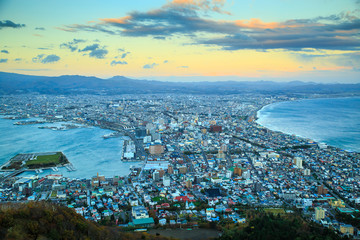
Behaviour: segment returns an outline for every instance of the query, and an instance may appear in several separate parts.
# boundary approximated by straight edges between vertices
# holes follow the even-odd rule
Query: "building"
[[[161,170],[158,170],[159,174],[159,177],[162,178],[164,176],[165,172],[163,169],[159,169]]]
[[[344,201],[340,199],[336,199],[338,200],[330,200],[329,203],[331,206],[335,208],[336,207],[344,208],[346,207]]]
[[[205,189],[205,192],[206,196],[210,197],[211,198],[217,197],[221,196],[221,193],[219,188],[213,188],[209,189]]]
[[[183,166],[179,167],[179,173],[184,174],[186,174],[187,170],[187,167],[186,166]]]
[[[189,188],[187,189],[192,188],[192,184],[191,180],[187,180],[186,183],[186,187]]]
[[[153,227],[155,223],[154,224],[154,219],[151,217],[148,218],[134,219],[133,220],[133,221],[131,225],[133,225],[135,227]]]
[[[340,224],[340,232],[343,234],[350,235],[354,235],[354,227],[351,225],[346,224],[342,224],[341,226]]]
[[[172,166],[168,166],[168,174],[173,174],[174,172],[174,170]]]
[[[132,209],[132,216],[134,219],[138,219],[149,218],[148,212],[144,206],[133,206]]]
[[[91,184],[94,188],[95,187],[101,186],[101,182],[105,182],[105,176],[103,175],[99,175],[98,172],[96,177],[92,177]]]
[[[299,168],[302,168],[302,158],[298,157],[295,157],[294,160],[295,165]]]
[[[319,187],[318,185],[317,192],[319,195],[324,195],[328,193],[328,189],[326,188],[322,185],[320,185]]]
[[[154,171],[152,177],[153,175],[153,180],[156,181],[158,181],[160,179],[160,175],[158,171]]]
[[[325,218],[325,211],[324,209],[320,207],[316,207],[315,210],[315,218],[318,222],[319,221]]]
[[[305,176],[310,176],[311,171],[309,170],[311,169],[304,169],[304,173],[303,171],[304,175]]]
[[[170,186],[170,177],[168,176],[163,176],[163,185],[166,187]]]
[[[222,132],[222,126],[215,125],[211,125],[210,128],[210,132]]]
[[[238,167],[235,167],[234,170],[234,175],[241,176],[242,176],[242,169]]]
[[[160,144],[155,144],[157,145],[151,145],[149,148],[149,152],[151,155],[155,155],[162,154],[164,151],[164,146]]]
[[[225,159],[225,153],[221,150],[219,150],[217,156],[217,158],[221,159]]]
[[[142,138],[146,136],[146,132],[147,133],[145,128],[138,128],[135,130],[135,134],[137,138]]]

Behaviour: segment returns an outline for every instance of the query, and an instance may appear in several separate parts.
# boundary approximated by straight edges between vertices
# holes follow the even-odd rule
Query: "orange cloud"
[[[123,24],[127,24],[130,19],[131,21],[132,17],[130,16],[124,16],[126,17],[118,18],[111,18],[99,19],[102,21],[106,23],[112,23]]]
[[[285,27],[282,23],[274,22],[267,23],[263,22],[259,19],[255,18],[253,18],[249,21],[250,20],[236,20],[235,23],[238,26],[244,28],[250,28],[265,29],[269,29],[280,28]]]
[[[281,22],[267,22],[269,23],[264,22],[257,18],[253,18],[249,20],[237,20],[235,21],[235,25],[243,28],[265,29],[283,28],[292,27],[299,27],[304,26],[304,24],[300,24],[288,22],[283,23]]]

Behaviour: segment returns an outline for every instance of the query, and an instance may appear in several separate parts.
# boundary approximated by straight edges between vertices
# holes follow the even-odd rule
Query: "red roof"
[[[189,202],[196,201],[194,200],[190,200],[188,196],[178,196],[174,198],[175,201],[179,201],[184,202],[188,201]]]
[[[162,202],[161,207],[167,208],[170,207],[170,204],[168,203],[163,203]]]

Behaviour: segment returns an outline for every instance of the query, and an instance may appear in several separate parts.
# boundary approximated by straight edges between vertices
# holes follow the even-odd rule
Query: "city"
[[[127,176],[105,176],[100,172],[91,178],[67,178],[55,173],[43,176],[34,173],[32,177],[11,176],[4,171],[0,185],[0,202],[51,201],[72,208],[87,219],[98,222],[113,222],[120,226],[141,229],[155,227],[196,228],[207,223],[216,223],[226,220],[239,224],[246,223],[247,218],[239,209],[249,207],[284,214],[297,211],[307,220],[316,222],[341,234],[358,238],[358,227],[350,224],[345,220],[346,216],[359,217],[360,197],[360,153],[347,151],[308,139],[269,130],[256,123],[258,111],[266,105],[278,102],[297,100],[298,96],[255,94],[231,95],[201,95],[169,94],[104,96],[98,95],[57,96],[34,94],[0,96],[0,114],[18,123],[26,124],[27,118],[35,118],[47,122],[63,122],[110,129],[114,131],[113,137],[124,138],[121,161],[135,163]],[[76,160],[68,159],[76,168]],[[28,124],[41,124],[35,121]]]

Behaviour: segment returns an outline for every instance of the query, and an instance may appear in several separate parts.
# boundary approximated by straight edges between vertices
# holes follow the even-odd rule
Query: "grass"
[[[165,198],[161,197],[156,197],[152,198],[153,203],[154,202],[158,202],[163,200]]]
[[[281,215],[286,214],[285,210],[281,208],[267,208],[269,209],[265,209],[263,210],[267,213],[271,213],[275,215],[279,214]]]
[[[43,166],[46,167],[51,166],[55,166],[61,163],[62,158],[62,154],[63,153],[59,152],[53,155],[46,155],[38,156],[36,160],[30,160],[26,162],[26,166],[30,168],[35,167],[39,167]]]

